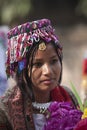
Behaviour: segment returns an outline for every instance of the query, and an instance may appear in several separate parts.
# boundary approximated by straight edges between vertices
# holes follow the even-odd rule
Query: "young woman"
[[[71,91],[66,87],[59,85],[61,84],[62,72],[62,48],[51,24],[50,20],[46,19],[43,19],[35,21],[26,23],[12,29],[8,34],[8,47],[7,52],[6,71],[8,78],[11,77],[15,80],[16,84],[6,92],[4,97],[1,98],[0,103],[0,130],[42,130],[46,122],[46,117],[50,117],[50,113],[49,113],[48,109],[51,103],[55,101],[60,102],[70,102],[75,108],[78,104],[78,103],[75,97]]]

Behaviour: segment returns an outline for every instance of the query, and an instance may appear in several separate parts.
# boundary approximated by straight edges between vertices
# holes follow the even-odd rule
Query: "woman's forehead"
[[[49,43],[45,44],[46,48],[44,50],[40,50],[39,47],[35,54],[34,59],[35,60],[37,60],[43,58],[49,58],[57,56],[57,54],[56,50],[55,50],[53,45]]]

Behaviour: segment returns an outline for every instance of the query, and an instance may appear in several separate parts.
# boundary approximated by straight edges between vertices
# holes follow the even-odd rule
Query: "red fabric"
[[[87,75],[87,59],[84,59],[83,64],[83,72],[82,73],[83,75]]]
[[[13,130],[20,130],[18,129],[22,130],[26,130],[26,126],[25,121],[23,110],[24,108],[23,107],[23,103],[24,105],[22,94],[19,88],[17,87],[15,87],[14,90],[13,94],[12,92],[9,98],[7,103],[8,105],[7,104],[8,109],[7,107],[9,118],[10,118],[10,122],[13,128]]]
[[[7,130],[6,126],[4,125],[6,124],[0,124],[0,130]]]
[[[87,130],[87,118],[83,119],[80,121],[78,123],[75,129],[73,130]]]
[[[71,101],[71,99],[68,93],[67,91],[66,93],[66,91],[63,87],[59,86],[57,87],[53,90],[51,91],[51,95],[52,101]]]

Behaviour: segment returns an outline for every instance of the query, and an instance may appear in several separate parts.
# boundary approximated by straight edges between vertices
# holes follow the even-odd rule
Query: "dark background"
[[[43,18],[47,18],[51,19],[51,21],[57,25],[57,24],[61,26],[68,26],[74,24],[84,22],[82,23],[87,23],[87,1],[85,0],[14,0],[5,0],[7,1],[0,0],[0,23],[1,25],[5,24],[9,24],[7,25],[12,26],[29,21],[30,21]]]

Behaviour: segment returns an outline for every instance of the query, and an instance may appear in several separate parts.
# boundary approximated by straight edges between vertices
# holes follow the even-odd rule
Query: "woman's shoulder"
[[[11,94],[10,90],[7,90],[4,94],[4,95],[0,97],[0,125],[2,122],[5,123],[7,119],[7,113],[8,109],[7,104],[9,98]],[[1,130],[1,129],[0,128],[0,130]]]
[[[9,122],[5,113],[5,112],[1,106],[1,103],[0,106],[0,130],[12,130],[11,126]]]
[[[8,81],[8,86],[4,94],[5,95],[11,94],[14,90],[16,86],[17,88],[16,82],[13,78],[9,78]]]
[[[17,90],[17,86],[11,82],[11,85],[9,85],[3,96],[0,97],[0,114],[4,112],[6,113],[7,109],[8,109],[7,104],[9,100],[10,97],[12,97],[10,96],[14,94],[15,90]]]
[[[67,102],[72,102],[72,103],[75,107],[79,106],[78,103],[78,102],[75,96],[70,88],[62,85],[59,86],[54,88],[51,92],[51,99],[54,101],[60,101],[58,102],[62,101]]]
[[[7,118],[3,109],[0,107],[0,125],[7,122]]]
[[[9,122],[8,110],[9,108],[8,109],[8,104],[9,98],[15,93],[13,92],[17,93],[16,92],[18,87],[12,82],[11,81],[11,85],[9,85],[6,91],[3,96],[0,97],[0,130],[12,130],[11,127],[10,123]],[[15,91],[15,90],[16,90],[16,91]]]
[[[79,106],[78,102],[74,94],[70,88],[66,86],[61,86],[64,90],[65,88],[65,92],[66,90],[69,95],[72,101],[75,106]]]
[[[9,98],[13,95],[14,95],[15,92],[15,96],[18,90],[19,92],[19,89],[14,79],[10,78],[8,81],[8,86],[5,92],[1,98],[0,99],[1,102],[7,102]]]

